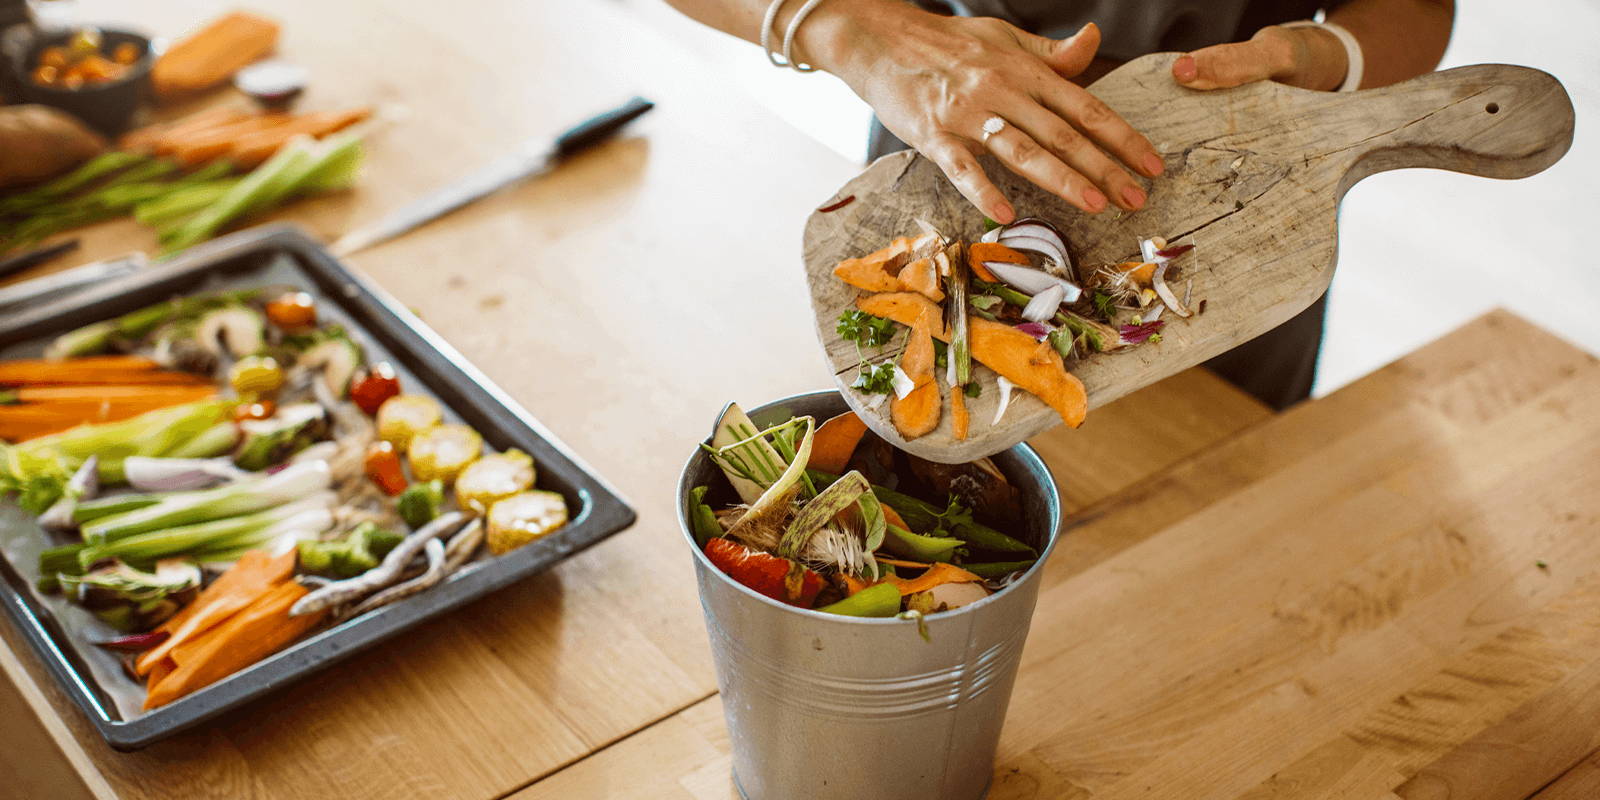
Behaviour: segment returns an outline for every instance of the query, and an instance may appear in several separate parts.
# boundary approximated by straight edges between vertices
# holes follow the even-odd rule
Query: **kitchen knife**
[[[564,159],[608,138],[630,122],[653,108],[654,103],[636,96],[624,105],[591,118],[562,134],[552,142],[544,139],[531,140],[509,155],[493,162],[373,223],[354,230],[340,238],[331,248],[335,256],[346,256],[404,233],[526,178],[547,171]]]

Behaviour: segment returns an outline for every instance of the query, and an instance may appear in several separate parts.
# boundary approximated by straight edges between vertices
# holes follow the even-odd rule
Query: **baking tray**
[[[320,319],[341,323],[363,344],[369,359],[393,362],[408,392],[425,388],[446,407],[446,417],[473,426],[495,450],[517,447],[536,459],[539,487],[563,493],[572,512],[570,524],[550,536],[498,557],[480,556],[439,586],[323,631],[214,684],[160,708],[142,713],[143,687],[124,675],[116,657],[89,643],[87,636],[109,638],[112,630],[64,598],[36,592],[37,552],[55,541],[10,500],[0,503],[0,601],[56,680],[114,749],[134,750],[201,723],[376,644],[408,628],[538,572],[632,525],[637,515],[619,495],[537,421],[396,300],[339,262],[298,227],[275,225],[246,230],[194,248],[172,260],[130,276],[0,317],[0,360],[35,356],[59,333],[179,295],[222,289],[293,283],[317,298]]]

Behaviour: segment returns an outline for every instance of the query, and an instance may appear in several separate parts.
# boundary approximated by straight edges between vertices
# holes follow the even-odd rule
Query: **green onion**
[[[311,461],[292,466],[268,477],[242,481],[212,489],[173,493],[156,504],[125,513],[99,519],[82,526],[83,539],[93,544],[112,542],[132,536],[179,526],[186,526],[248,514],[288,503],[312,493],[326,490],[332,481],[326,461]]]
[[[284,535],[319,534],[333,525],[332,510],[337,498],[331,491],[323,491],[300,500],[279,505],[249,514],[148,531],[90,544],[77,554],[79,566],[86,569],[98,561],[115,558],[132,561],[151,560],[172,556],[189,555],[199,558],[263,546]]]

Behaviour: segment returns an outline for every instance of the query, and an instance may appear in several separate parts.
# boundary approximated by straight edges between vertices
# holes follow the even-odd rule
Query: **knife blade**
[[[117,258],[90,263],[16,284],[0,289],[0,310],[8,310],[20,304],[44,302],[64,293],[76,290],[86,285],[113,279],[140,270],[148,264],[148,258],[141,252],[134,252]]]
[[[654,103],[641,97],[635,97],[623,105],[595,116],[566,131],[554,140],[536,139],[527,141],[515,151],[431,193],[375,222],[350,232],[333,244],[332,251],[336,256],[346,256],[405,233],[508,186],[549,170],[561,161],[608,138],[630,122],[653,108]]]

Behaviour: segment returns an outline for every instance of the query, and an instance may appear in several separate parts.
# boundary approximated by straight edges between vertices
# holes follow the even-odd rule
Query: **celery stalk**
[[[261,210],[286,195],[291,186],[287,181],[301,177],[306,166],[313,158],[304,140],[296,140],[282,148],[233,187],[218,200],[197,213],[162,241],[165,252],[178,251],[208,239],[237,218]]]

